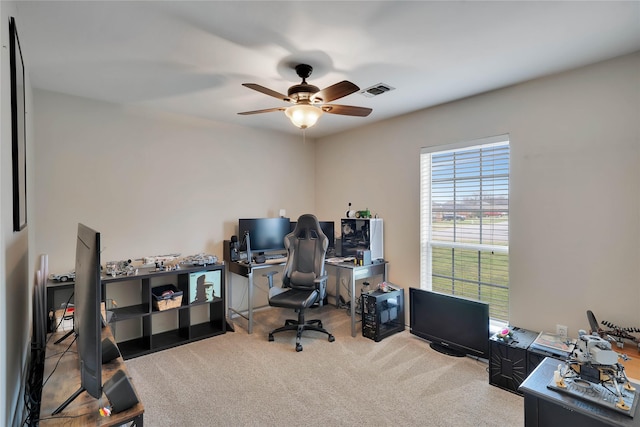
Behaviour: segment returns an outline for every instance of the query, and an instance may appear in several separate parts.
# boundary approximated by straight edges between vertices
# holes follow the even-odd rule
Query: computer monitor
[[[239,219],[239,239],[242,243],[241,250],[246,250],[246,240],[245,236],[248,232],[250,239],[250,248],[252,252],[265,252],[283,250],[285,249],[284,242],[284,238],[290,231],[290,222],[289,218],[254,218],[250,219]]]
[[[328,239],[328,249],[335,248],[335,223],[332,221],[319,221],[321,229]],[[297,223],[296,221],[290,221],[290,231],[293,232]]]
[[[74,328],[77,344],[77,350],[80,372],[80,382],[79,389],[74,393],[51,414],[55,415],[63,410],[79,395],[85,391],[91,396],[98,399],[103,395],[102,372],[102,320],[100,307],[101,295],[100,233],[79,222],[77,230],[74,296],[75,303],[74,320]]]

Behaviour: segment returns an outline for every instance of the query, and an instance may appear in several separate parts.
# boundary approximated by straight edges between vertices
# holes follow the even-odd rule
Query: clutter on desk
[[[180,260],[180,264],[183,264],[197,266],[203,266],[216,264],[218,261],[218,256],[214,255],[202,253],[198,253],[200,254],[192,255],[188,256]]]
[[[383,282],[378,285],[378,289],[383,292],[389,292],[401,290],[398,288],[388,282]]]
[[[54,320],[55,324],[52,330],[65,331],[69,331],[73,329],[74,325],[74,316],[75,308],[73,304],[69,303],[62,303],[60,308],[55,311],[55,316],[51,313],[49,314],[50,318],[50,321]]]
[[[113,277],[124,276],[134,276],[138,274],[139,268],[154,269],[151,271],[170,271],[179,270],[182,265],[189,266],[204,266],[218,264],[218,258],[215,254],[200,253],[184,257],[180,257],[180,253],[173,253],[173,254],[144,257],[133,260],[129,259],[106,262],[104,270],[105,275]]]

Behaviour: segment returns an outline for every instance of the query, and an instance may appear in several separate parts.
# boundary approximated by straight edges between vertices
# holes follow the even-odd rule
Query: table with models
[[[623,427],[640,426],[640,416],[636,406],[636,412],[633,417],[571,395],[550,389],[547,386],[552,379],[559,363],[557,359],[547,357],[542,361],[520,386],[519,390],[523,392],[524,396],[525,426],[579,426],[583,427],[602,426],[618,426]],[[633,383],[636,389],[640,389],[639,385]]]

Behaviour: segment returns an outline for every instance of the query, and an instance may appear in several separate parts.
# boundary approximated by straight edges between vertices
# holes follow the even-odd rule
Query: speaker
[[[116,344],[109,338],[104,338],[101,345],[102,347],[102,364],[107,363],[121,356],[118,348]]]
[[[109,380],[104,383],[103,390],[111,405],[112,411],[115,413],[124,411],[136,405],[139,401],[132,385],[123,370],[118,370]]]
[[[229,244],[230,256],[231,261],[236,261],[240,260],[239,251],[240,244],[239,244],[237,236],[231,236],[231,240]]]

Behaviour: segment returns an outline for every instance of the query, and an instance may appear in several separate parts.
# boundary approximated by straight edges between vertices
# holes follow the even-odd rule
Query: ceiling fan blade
[[[323,89],[316,93],[311,97],[312,101],[316,99],[321,99],[325,103],[338,99],[353,93],[359,91],[359,87],[353,83],[345,80]]]
[[[243,112],[237,113],[240,115],[248,115],[264,113],[278,111],[283,111],[287,108],[283,107],[275,107],[277,108],[273,108],[258,110]]]
[[[260,85],[252,83],[243,83],[242,85],[246,87],[257,91],[262,93],[276,98],[288,102],[292,101],[288,96],[270,89]]]
[[[341,105],[322,105],[321,109],[326,113],[343,115],[364,117],[368,116],[372,112],[371,108],[353,106]]]

